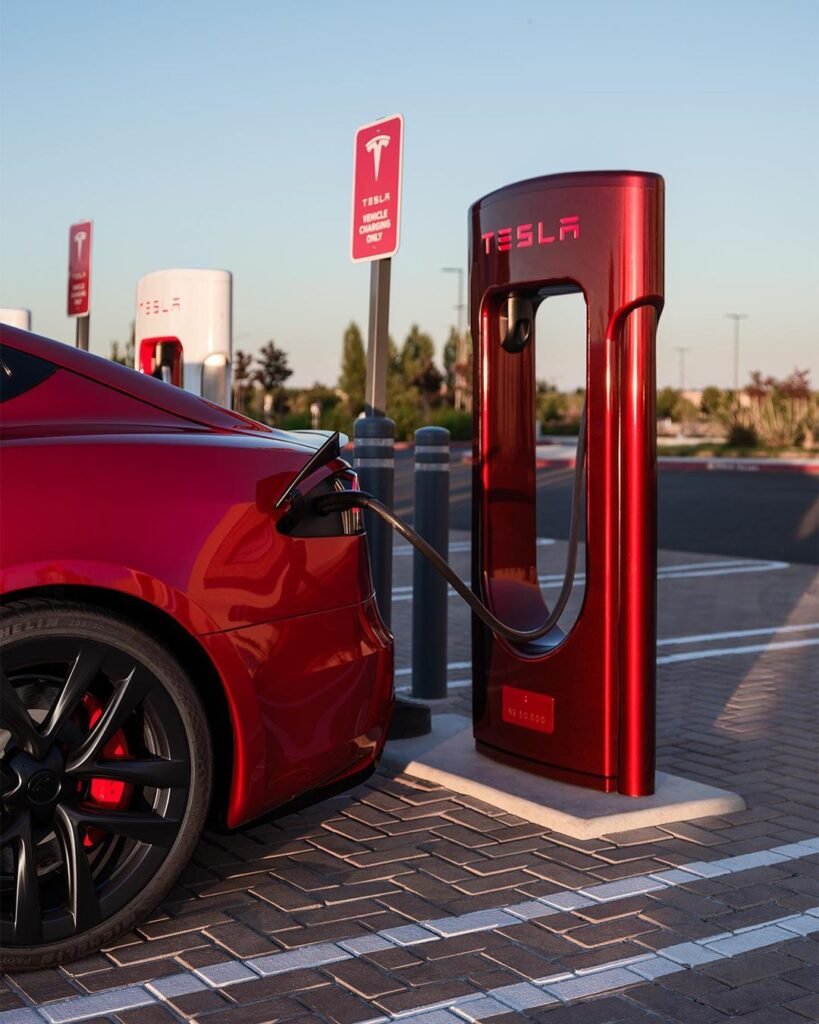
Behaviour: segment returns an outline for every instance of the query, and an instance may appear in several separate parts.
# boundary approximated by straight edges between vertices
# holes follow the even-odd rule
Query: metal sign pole
[[[362,490],[371,494],[388,508],[392,508],[394,488],[394,422],[386,416],[389,349],[389,306],[392,257],[398,249],[403,145],[403,118],[399,114],[359,127],[354,142],[351,255],[353,262],[371,262],[365,409],[365,416],[357,420],[354,427],[355,465]],[[392,529],[372,512],[364,513],[373,583],[380,613],[387,627],[391,626],[393,539]],[[430,713],[427,706],[398,699],[390,730],[390,737],[417,735],[430,731]]]
[[[371,264],[366,386],[365,401],[365,411],[367,416],[386,416],[386,393],[387,365],[389,356],[388,343],[389,308],[391,273],[391,258],[374,260]]]
[[[76,347],[87,352],[89,348],[89,341],[90,315],[86,316],[80,316],[76,317]]]
[[[367,417],[356,422],[354,431],[356,456],[355,461],[362,489],[370,493],[388,507],[392,507],[394,488],[394,423],[385,414],[388,352],[389,304],[391,259],[374,260],[371,264],[365,411]],[[381,615],[389,629],[391,623],[391,605],[393,538],[391,528],[374,514],[365,514],[373,581]]]

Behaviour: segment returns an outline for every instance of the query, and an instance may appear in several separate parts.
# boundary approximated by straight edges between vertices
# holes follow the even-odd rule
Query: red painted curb
[[[799,460],[716,458],[673,456],[662,457],[658,457],[658,468],[665,471],[698,472],[787,473],[799,475],[819,475],[819,460]],[[537,469],[550,468],[572,468],[576,465],[574,457],[537,458],[535,464]],[[468,453],[471,449],[471,442],[457,441],[451,444],[452,450]],[[395,450],[407,450],[414,448],[414,443],[409,441],[395,443]],[[464,454],[456,461],[468,465],[474,464],[472,454]],[[345,450],[353,450],[352,442],[345,446]]]
[[[680,457],[660,457],[658,461],[658,468],[665,471],[694,472],[711,472],[776,473],[787,473],[799,475],[819,475],[819,462],[787,462],[774,460],[730,459],[725,458],[707,459]],[[574,468],[575,458],[549,459],[537,458],[535,468]],[[462,460],[472,462],[471,458]]]
[[[701,471],[712,471],[758,473],[790,473],[800,475],[819,475],[819,461],[791,461],[771,459],[752,459],[665,457],[658,459],[658,464],[661,469],[686,472]]]

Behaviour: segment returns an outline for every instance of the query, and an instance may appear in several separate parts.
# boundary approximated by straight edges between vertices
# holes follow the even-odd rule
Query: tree
[[[233,376],[234,384],[234,409],[246,415],[247,395],[251,374],[252,356],[240,350],[236,350],[234,354]]]
[[[676,389],[669,387],[665,387],[660,390],[657,395],[656,408],[656,414],[658,419],[670,419],[676,422],[680,396]]]
[[[713,416],[718,414],[722,411],[726,404],[726,396],[718,387],[712,386],[708,386],[703,389],[701,398],[700,407],[701,412],[707,416]]]
[[[471,410],[471,374],[472,370],[471,339],[469,332],[459,338],[457,330],[452,327],[443,349],[442,359],[444,368],[444,379],[450,403],[462,410]]]
[[[363,410],[365,403],[366,375],[367,370],[365,350],[358,325],[351,321],[344,333],[341,369],[338,381],[338,388],[345,394],[348,411],[354,418]]]
[[[444,378],[448,394],[451,402],[453,398],[455,387],[455,365],[457,360],[458,350],[458,334],[456,328],[452,326],[450,333],[444,346],[442,359],[444,368]]]
[[[415,379],[422,371],[423,367],[434,360],[434,347],[431,337],[420,330],[417,324],[413,324],[403,344],[400,355],[402,374],[406,383],[413,387]]]
[[[121,365],[128,365],[125,353],[120,353],[119,344],[118,340],[112,340],[110,343],[110,360]]]
[[[273,412],[274,421],[278,422],[287,410],[288,404],[283,385],[293,372],[288,365],[288,355],[282,350],[277,348],[274,341],[270,340],[260,351],[257,362],[257,367],[253,373],[252,380],[259,383],[265,396],[265,413]]]
[[[417,388],[425,416],[428,414],[430,403],[439,397],[443,376],[434,363],[434,345],[430,336],[421,332],[417,324],[413,324],[403,346],[401,353],[401,365],[404,382],[407,386]]]
[[[541,380],[536,382],[536,409],[538,418],[543,425],[547,427],[566,420],[569,410],[569,397],[561,393],[553,383]]]
[[[129,340],[121,353],[119,349],[119,342],[115,340],[110,343],[110,359],[115,362],[125,366],[135,367],[135,322],[131,321]]]
[[[748,410],[740,408],[734,412],[738,427],[749,426],[761,444],[772,447],[812,446],[819,412],[819,398],[811,391],[808,371],[796,370],[786,378],[778,379],[771,376],[763,377],[762,372],[756,371],[751,374],[751,382],[744,390],[750,401]]]
[[[407,388],[404,381],[400,352],[394,340],[389,336],[388,341],[387,384],[387,413],[393,418],[390,409],[407,398]]]

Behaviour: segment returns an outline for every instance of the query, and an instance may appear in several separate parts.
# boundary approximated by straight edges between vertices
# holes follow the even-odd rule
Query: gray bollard
[[[416,549],[413,555],[412,695],[416,698],[438,699],[447,697],[447,583]],[[444,559],[448,559],[450,431],[440,427],[428,426],[415,431],[415,473],[414,528]]]
[[[355,421],[354,432],[354,468],[358,474],[361,490],[372,495],[389,508],[393,506],[394,483],[394,421],[387,417],[368,416]],[[390,526],[372,513],[364,512],[367,533],[372,577],[380,614],[387,627],[391,627],[393,532]]]

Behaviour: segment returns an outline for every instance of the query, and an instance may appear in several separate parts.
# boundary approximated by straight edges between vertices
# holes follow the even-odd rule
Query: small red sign
[[[81,317],[90,315],[90,281],[92,226],[92,221],[86,220],[71,225],[69,235],[68,283],[67,302],[67,315]]]
[[[355,134],[351,255],[353,262],[369,261],[391,257],[398,250],[402,167],[403,119],[400,114],[360,127]]]
[[[509,686],[502,686],[502,717],[505,722],[544,733],[552,733],[554,729],[554,701],[552,697]]]

